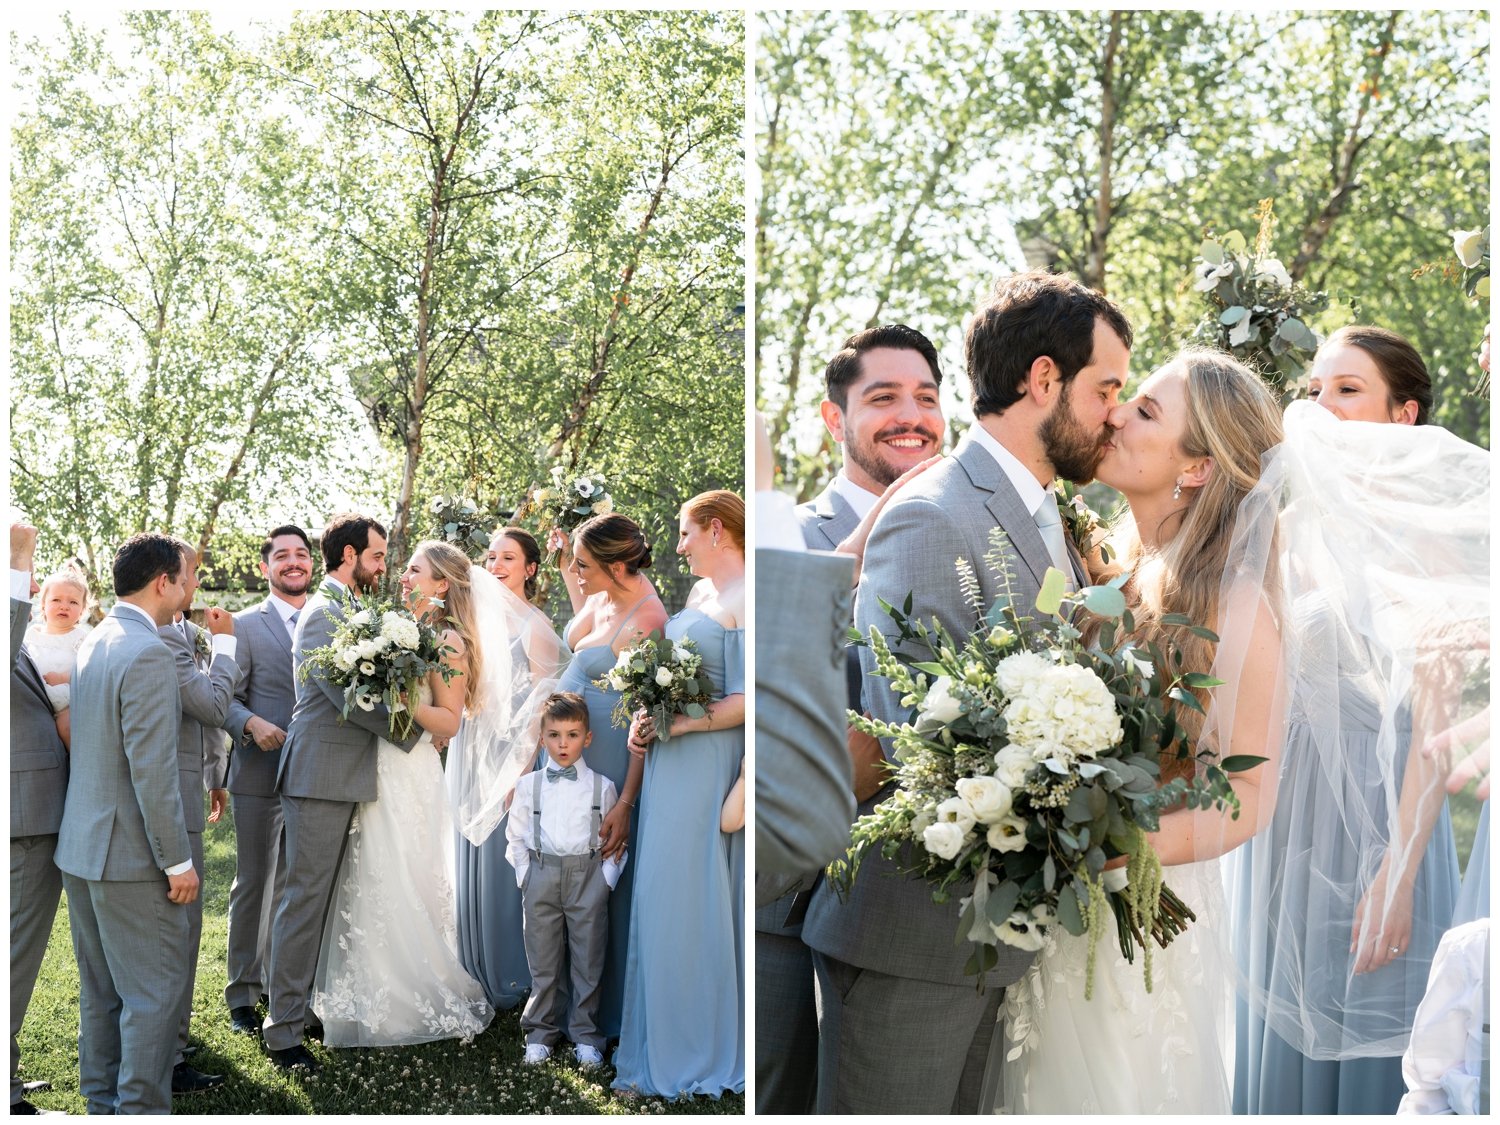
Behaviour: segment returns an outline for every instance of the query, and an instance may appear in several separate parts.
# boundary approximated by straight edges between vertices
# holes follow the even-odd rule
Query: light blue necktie
[[[1034,519],[1051,558],[1052,565],[1062,572],[1067,581],[1067,587],[1070,591],[1076,589],[1071,561],[1067,552],[1062,521],[1055,495],[1052,491],[1048,489],[1041,504],[1034,513]]]
[[[565,778],[571,780],[576,780],[577,775],[575,766],[571,765],[564,768],[559,769],[548,767],[546,772],[548,783],[555,782],[561,778]]]

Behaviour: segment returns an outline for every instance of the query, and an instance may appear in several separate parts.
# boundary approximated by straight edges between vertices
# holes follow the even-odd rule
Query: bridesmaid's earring
[[[718,547],[718,536],[716,532],[712,538],[712,544],[715,549],[719,548]]]
[[[1171,498],[1175,501],[1180,500],[1182,491],[1182,482],[1180,478],[1178,478],[1175,483],[1174,491]]]

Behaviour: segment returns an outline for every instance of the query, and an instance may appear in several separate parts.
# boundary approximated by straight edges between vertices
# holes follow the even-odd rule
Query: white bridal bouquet
[[[407,737],[415,723],[408,704],[416,698],[422,680],[435,669],[448,679],[454,672],[443,660],[444,655],[455,650],[442,642],[439,632],[392,598],[348,594],[344,600],[345,616],[335,630],[331,642],[308,653],[298,673],[304,680],[315,670],[344,691],[342,717],[347,718],[353,708],[370,711],[383,701],[390,711],[390,730],[397,740]]]
[[[618,727],[628,727],[631,715],[643,708],[653,717],[659,742],[668,742],[671,717],[679,713],[692,718],[702,718],[711,699],[711,679],[702,674],[702,657],[692,640],[670,641],[654,631],[620,653],[615,666],[594,684],[598,687],[623,693],[612,714],[612,721]]]
[[[975,943],[967,971],[981,975],[998,961],[997,943],[1035,951],[1054,924],[1089,940],[1089,993],[1096,943],[1111,920],[1127,961],[1141,945],[1147,988],[1151,981],[1150,937],[1164,948],[1195,916],[1163,882],[1161,865],[1146,838],[1164,809],[1177,804],[1239,808],[1226,774],[1251,767],[1263,759],[1246,755],[1219,761],[1206,749],[1195,753],[1173,713],[1177,706],[1203,710],[1193,692],[1220,684],[1209,676],[1180,670],[1180,657],[1169,644],[1127,642],[1136,627],[1120,589],[1126,577],[1064,597],[1063,574],[1050,569],[1037,602],[1038,618],[1021,618],[1004,597],[985,613],[971,567],[960,559],[959,580],[975,612],[977,628],[959,644],[939,626],[919,623],[882,601],[900,632],[894,643],[902,651],[923,650],[932,658],[908,665],[897,658],[877,628],[869,633],[878,671],[913,711],[907,723],[887,724],[850,712],[850,723],[871,735],[895,741],[894,794],[855,823],[848,858],[829,867],[835,886],[848,889],[864,856],[874,849],[933,884],[933,900],[944,903],[957,888],[962,894],[959,939]],[[1202,763],[1201,777],[1161,782],[1161,760],[1169,755]],[[1008,588],[1001,529],[996,529],[988,559]],[[1078,627],[1090,613],[1102,619],[1096,639],[1086,645]],[[1161,620],[1215,640],[1213,633],[1175,614]],[[1128,856],[1125,866],[1105,871],[1106,863]]]

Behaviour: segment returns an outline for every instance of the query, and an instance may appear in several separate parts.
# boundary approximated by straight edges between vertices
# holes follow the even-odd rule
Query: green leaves
[[[1066,587],[1066,578],[1062,572],[1050,566],[1045,575],[1035,603],[1036,608],[1042,615],[1053,616],[1058,614]]]

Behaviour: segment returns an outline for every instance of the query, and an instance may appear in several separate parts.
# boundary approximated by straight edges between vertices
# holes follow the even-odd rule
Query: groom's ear
[[[1029,367],[1023,392],[1027,397],[1031,397],[1038,405],[1046,405],[1051,402],[1054,390],[1059,389],[1061,385],[1059,379],[1060,373],[1054,360],[1049,356],[1043,355],[1037,357]]]
[[[826,399],[821,403],[820,411],[821,417],[835,442],[842,444],[844,440],[844,427],[843,410],[835,403],[830,400]]]

